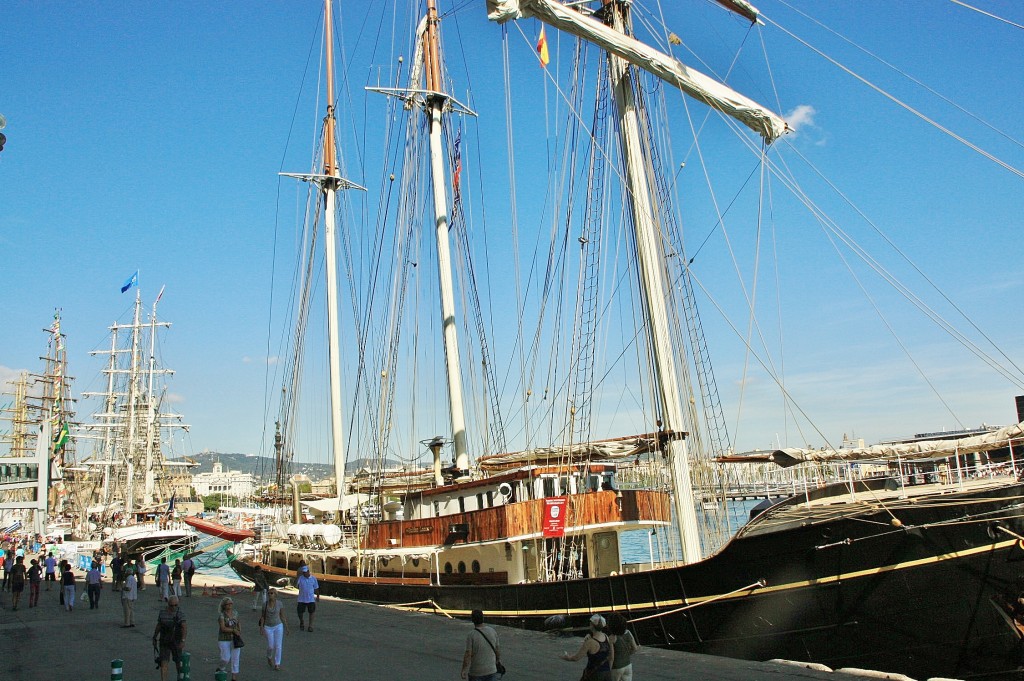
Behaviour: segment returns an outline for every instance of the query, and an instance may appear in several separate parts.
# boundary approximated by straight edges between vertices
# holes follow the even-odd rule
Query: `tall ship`
[[[189,460],[169,456],[176,435],[189,429],[181,414],[174,412],[168,398],[167,378],[174,372],[159,363],[159,333],[171,325],[158,317],[158,305],[163,293],[162,288],[146,318],[136,276],[126,286],[134,289],[135,298],[130,322],[111,324],[109,348],[91,351],[92,355],[107,356],[102,375],[105,390],[83,392],[94,406],[91,422],[82,425],[79,441],[92,443],[92,453],[81,460],[80,466],[88,472],[88,481],[79,486],[79,493],[84,497],[92,536],[130,555],[153,559],[163,555],[183,554],[194,548],[198,538],[197,531],[179,520],[180,512],[174,505],[189,498]]]
[[[77,494],[77,478],[81,473],[75,466],[75,442],[69,435],[76,422],[71,386],[73,378],[68,374],[66,338],[61,328],[61,312],[56,309],[51,327],[45,330],[48,338],[46,355],[41,357],[42,369],[36,373],[25,371],[3,388],[3,396],[0,400],[0,503],[0,528],[4,531],[60,536],[82,522],[82,499]]]
[[[1024,424],[862,446],[774,447],[746,456],[734,452],[697,303],[710,297],[693,267],[710,234],[723,229],[732,206],[712,205],[709,233],[684,247],[664,115],[669,103],[685,110],[698,139],[707,110],[720,115],[751,164],[738,180],[762,177],[756,209],[743,216],[760,230],[772,204],[763,179],[776,175],[838,242],[846,237],[773,159],[774,143],[791,128],[780,115],[665,53],[682,40],[641,5],[623,1],[489,0],[486,9],[506,40],[490,76],[515,89],[508,38],[525,18],[541,26],[532,68],[548,69],[555,39],[573,58],[566,87],[557,89],[566,125],[541,174],[552,177],[540,232],[551,232],[548,246],[519,244],[515,170],[509,170],[511,208],[497,223],[515,234],[481,267],[468,237],[498,238],[472,223],[481,213],[462,177],[470,120],[484,116],[469,96],[460,99],[446,67],[438,0],[416,3],[409,63],[399,59],[370,90],[389,103],[375,122],[388,146],[379,183],[381,215],[362,222],[350,196],[367,188],[342,176],[333,10],[328,0],[324,12],[325,103],[311,169],[287,175],[304,183],[308,214],[300,227],[295,302],[275,445],[279,462],[326,450],[335,464],[334,498],[305,502],[293,483],[292,523],[231,563],[243,579],[293,580],[299,565],[309,566],[325,595],[463,617],[479,608],[492,623],[539,629],[581,630],[592,613],[621,612],[642,645],[757,660],[778,658],[926,677],[1000,676],[1018,669],[1017,597],[1024,581],[1024,486],[1017,477],[1024,445]],[[828,480],[774,500],[748,521],[731,514],[730,494],[751,468],[832,472]],[[788,419],[806,414],[770,353],[757,352],[765,334],[754,318],[756,293],[742,290],[751,318],[746,329],[730,329],[782,393]],[[520,92],[477,123],[481,154],[497,153],[496,138],[514,139],[520,107],[545,109],[536,92]],[[308,393],[309,329],[327,336],[315,371],[325,379],[315,437],[303,440],[298,403]],[[484,314],[485,279],[509,269],[520,306]],[[1023,390],[1024,378],[1009,356],[980,352]],[[746,1],[718,0],[718,4],[755,27],[761,15]],[[638,536],[647,544],[647,561],[626,560],[624,544]],[[369,281],[346,298],[342,282]],[[642,32],[661,39],[657,49],[637,38]],[[415,307],[428,297],[434,308],[428,316]],[[508,337],[493,331],[495,317],[503,321]],[[286,476],[277,474],[277,495],[283,496]],[[350,472],[346,461],[370,461]]]

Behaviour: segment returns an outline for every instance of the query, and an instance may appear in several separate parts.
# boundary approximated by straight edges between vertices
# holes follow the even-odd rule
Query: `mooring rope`
[[[647,620],[661,617],[688,610],[703,605],[709,604],[722,599],[744,591],[753,591],[754,589],[766,587],[767,583],[763,578],[754,583],[714,597],[703,601],[667,611],[629,620],[630,623],[635,623]]]

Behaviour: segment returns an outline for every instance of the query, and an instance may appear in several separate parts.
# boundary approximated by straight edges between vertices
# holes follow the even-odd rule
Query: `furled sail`
[[[775,450],[769,455],[769,459],[783,468],[806,462],[873,460],[887,460],[950,457],[985,452],[1004,448],[1014,445],[1022,448],[1024,454],[1024,423],[1019,423],[983,434],[959,439],[931,440],[908,443],[883,444],[849,449],[809,449],[791,448]]]
[[[686,66],[677,60],[576,11],[569,8],[554,0],[487,0],[488,18],[501,24],[514,19],[534,17],[547,24],[598,45],[636,66],[677,87],[690,96],[736,119],[759,134],[770,144],[787,130],[786,123],[780,116],[698,71]]]

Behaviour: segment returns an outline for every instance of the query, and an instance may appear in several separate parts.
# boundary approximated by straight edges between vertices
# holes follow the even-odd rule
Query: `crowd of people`
[[[11,593],[12,610],[18,610],[26,584],[29,591],[28,608],[37,607],[42,583],[47,591],[57,582],[60,604],[66,612],[73,612],[77,597],[88,600],[90,609],[99,609],[107,556],[95,555],[84,577],[85,594],[77,594],[78,579],[74,566],[43,546],[34,547],[41,552],[25,565],[25,550],[32,546],[9,541],[2,545],[0,556],[3,578],[0,588]],[[155,585],[165,606],[159,613],[153,635],[155,660],[160,670],[161,681],[166,681],[170,662],[174,661],[177,679],[182,671],[182,660],[188,633],[187,619],[180,607],[180,598],[191,597],[196,563],[189,557],[175,560],[173,567],[163,557],[155,570]],[[611,613],[606,617],[596,614],[589,619],[589,630],[575,653],[564,652],[560,657],[568,662],[587,659],[582,678],[588,681],[632,681],[632,655],[639,647],[621,614]],[[474,610],[471,617],[473,629],[467,634],[460,676],[471,681],[497,681],[505,671],[501,657],[502,648],[496,630],[485,623],[481,610]],[[272,670],[281,670],[284,638],[289,632],[288,619],[276,588],[268,586],[265,576],[258,572],[255,578],[253,607],[258,613],[258,627],[266,643],[266,662]],[[120,597],[123,615],[122,628],[135,628],[135,605],[145,587],[146,561],[115,552],[110,562],[112,591]],[[219,650],[219,671],[230,673],[232,681],[238,680],[244,643],[242,624],[231,597],[221,599],[218,612],[217,643]],[[297,570],[295,582],[298,590],[296,612],[300,631],[313,632],[315,614],[319,600],[319,582],[303,562]]]

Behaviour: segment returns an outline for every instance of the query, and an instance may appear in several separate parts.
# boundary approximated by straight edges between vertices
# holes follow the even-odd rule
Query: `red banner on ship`
[[[543,527],[543,535],[545,538],[560,537],[564,537],[565,527],[565,518],[567,502],[567,497],[551,497],[543,499],[545,503],[544,510],[545,513]]]

